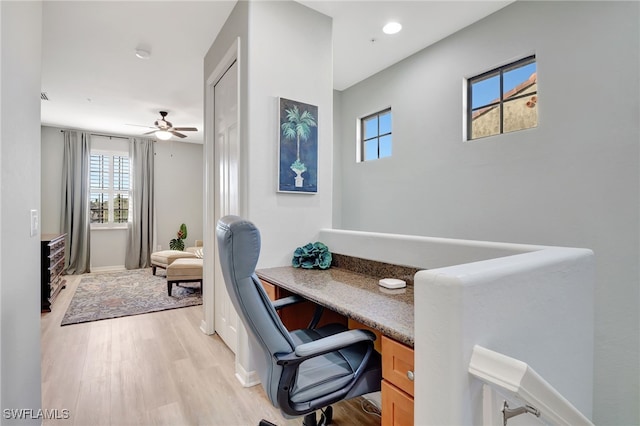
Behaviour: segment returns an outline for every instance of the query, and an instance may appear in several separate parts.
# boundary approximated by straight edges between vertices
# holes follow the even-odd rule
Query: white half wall
[[[490,259],[541,250],[544,246],[539,246],[453,239],[358,231],[334,229],[322,229],[319,234],[319,240],[326,244],[332,252],[387,263],[425,269],[439,268],[458,264],[476,262]]]
[[[483,395],[482,382],[470,376],[468,370],[474,345],[479,345],[527,363],[587,418],[592,418],[593,390],[593,346],[594,258],[591,250],[549,247],[538,251],[495,259],[418,272],[415,277],[415,418],[427,425],[477,425],[483,423]]]
[[[491,241],[513,241],[531,244],[586,247],[596,252],[595,343],[595,391],[594,424],[622,425],[640,424],[640,272],[637,264],[640,257],[640,106],[640,5],[636,2],[559,2],[518,1],[337,95],[341,130],[334,144],[342,163],[339,173],[341,185],[339,220],[335,223],[345,229]],[[537,56],[539,87],[539,122],[537,128],[469,142],[463,142],[463,91],[464,79],[533,53]],[[393,157],[370,162],[355,163],[356,119],[390,104],[393,111]]]
[[[0,407],[3,412],[1,424],[40,425],[42,419],[29,415],[28,409],[36,413],[41,407],[40,300],[40,232],[30,236],[30,209],[40,210],[40,101],[38,97],[41,86],[41,54],[42,2],[10,2],[2,1],[0,5],[0,103],[0,180],[2,187],[0,195]],[[7,409],[21,410],[26,417],[18,421],[17,416],[5,415]]]
[[[468,369],[474,345],[479,345],[526,362],[588,418],[592,417],[593,389],[594,298],[594,256],[592,251],[584,249],[436,238],[419,236],[330,229],[322,229],[319,234],[320,240],[326,243],[332,252],[373,260],[426,269],[416,274],[414,286],[415,330],[415,425],[483,425],[483,395],[481,383],[469,376]]]

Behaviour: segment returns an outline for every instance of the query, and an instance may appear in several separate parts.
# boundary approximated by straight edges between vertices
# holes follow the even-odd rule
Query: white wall
[[[39,233],[31,238],[29,212],[32,208],[40,211],[40,102],[38,95],[40,90],[42,6],[40,2],[0,2],[1,59],[0,82],[1,103],[0,112],[0,180],[2,187],[0,194],[0,323],[0,409],[37,409],[41,408],[40,321],[40,244]],[[21,421],[6,419],[3,413],[1,424],[41,424],[41,419],[29,418]]]
[[[181,223],[186,223],[188,234],[184,247],[194,246],[196,239],[203,240],[203,145],[171,141],[167,142],[159,141],[155,145],[155,189],[157,240],[157,245],[161,245],[163,250],[168,249],[170,240],[175,237]]]
[[[157,242],[154,251],[159,244],[164,249],[168,249],[170,239],[174,238],[181,223],[186,223],[188,230],[188,237],[185,242],[186,247],[194,245],[196,239],[202,239],[203,227],[202,203],[203,185],[203,146],[199,144],[183,143],[171,141],[155,143],[155,191]],[[63,136],[59,128],[42,126],[42,191],[41,195],[42,211],[42,229],[44,233],[53,233],[60,232],[60,197],[62,184]],[[103,230],[92,230],[91,241],[91,267],[96,269],[124,267],[126,240],[126,230]],[[92,147],[100,149],[121,149],[128,150],[128,142],[124,139],[92,137]]]
[[[62,167],[64,151],[63,148],[63,135],[59,128],[41,126],[41,155],[42,159],[41,166],[41,227],[43,233],[60,233],[61,190],[62,192]]]
[[[483,240],[593,248],[597,262],[594,420],[596,424],[640,424],[639,293],[639,119],[639,5],[635,2],[523,2],[519,1],[341,93],[340,102],[342,132],[334,143],[342,158],[340,226],[350,229]],[[535,52],[537,56],[539,87],[539,121],[538,128],[470,142],[462,142],[463,102],[463,80],[468,77]],[[389,104],[393,108],[393,157],[366,163],[355,163],[355,119]]]
[[[333,189],[332,198],[333,208],[332,223],[334,228],[342,228],[342,212],[343,208],[342,204],[343,190],[342,180],[343,182],[342,167],[343,161],[342,157],[343,153],[339,146],[335,141],[340,141],[343,127],[344,126],[341,119],[342,115],[342,92],[336,90],[334,93],[334,112],[333,123],[334,127],[333,132],[334,147],[333,154]]]
[[[239,2],[205,58],[205,78],[208,78],[236,38],[240,37],[241,68],[240,83],[241,205],[243,215],[255,222],[261,230],[263,247],[259,264],[272,266],[289,264],[294,249],[314,239],[320,227],[330,227],[332,217],[332,138],[333,128],[331,19],[293,1],[257,1],[253,2]],[[278,96],[319,106],[318,131],[319,159],[318,193],[313,195],[277,193],[278,153]],[[296,52],[282,61],[282,40],[287,42],[287,52]]]
[[[292,1],[238,2],[204,59],[205,88],[216,82],[208,82],[231,48],[237,43],[236,53],[239,64],[239,142],[240,148],[238,196],[240,214],[256,223],[262,233],[262,247],[259,265],[273,266],[290,264],[294,248],[316,239],[319,227],[331,226],[332,210],[332,135],[333,109],[332,94],[331,19]],[[318,194],[277,194],[278,154],[278,96],[315,105],[319,107],[318,128]],[[213,258],[214,236],[215,226],[213,215],[215,210],[214,187],[217,183],[214,149],[210,133],[215,131],[210,124],[206,130],[208,144],[205,149],[206,161],[207,208],[210,212],[205,230],[204,297],[205,324],[203,329],[213,333],[213,262],[206,261]],[[251,382],[253,365],[249,359],[246,332],[240,326],[236,362],[236,374],[245,385]],[[292,54],[283,61],[281,45],[285,40]],[[208,122],[213,112],[208,102],[205,107],[205,122]]]
[[[249,9],[250,20],[248,69],[249,87],[248,163],[248,203],[247,216],[261,229],[263,246],[259,265],[273,266],[290,264],[294,248],[315,240],[319,228],[332,226],[332,143],[333,131],[332,22],[330,18],[295,2],[252,2]],[[276,193],[278,170],[278,96],[318,106],[318,191],[315,195]],[[283,54],[283,46],[286,42],[286,53]]]

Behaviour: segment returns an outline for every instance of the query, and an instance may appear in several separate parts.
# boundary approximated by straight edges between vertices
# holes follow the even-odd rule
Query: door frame
[[[216,186],[219,167],[215,160],[216,156],[215,140],[216,134],[214,115],[215,86],[235,60],[238,62],[238,74],[240,69],[240,40],[238,37],[232,44],[206,81],[205,104],[205,129],[203,198],[204,234],[205,260],[203,264],[203,307],[204,317],[200,327],[204,333],[210,335],[215,333],[215,291],[215,276],[214,269],[219,260],[215,256],[217,245],[215,234],[216,223],[220,216],[218,203],[216,199]],[[238,138],[241,139],[240,110],[240,79],[238,79]],[[210,252],[207,248],[211,248]]]
[[[241,95],[243,91],[242,81],[241,40],[238,36],[206,80],[205,97],[205,128],[203,201],[204,215],[204,234],[205,260],[203,264],[203,308],[204,318],[200,327],[203,333],[210,335],[215,333],[215,284],[215,270],[218,260],[215,255],[217,248],[217,242],[215,236],[215,227],[220,214],[216,196],[216,182],[219,171],[219,166],[216,162],[216,150],[215,143],[216,133],[214,115],[215,86],[233,63],[237,63],[238,82],[237,87],[238,111],[237,110],[238,138],[240,142],[240,170],[238,178],[239,216],[246,216],[245,190],[246,172],[243,172],[245,162],[242,145],[243,135],[243,124],[241,111],[243,107]],[[253,366],[250,354],[247,332],[242,323],[238,321],[235,361],[235,376],[243,386],[248,387],[258,384],[260,380]]]

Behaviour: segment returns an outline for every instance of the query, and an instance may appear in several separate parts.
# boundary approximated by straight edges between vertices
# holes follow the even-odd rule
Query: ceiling
[[[50,100],[42,102],[42,124],[66,128],[90,130],[98,133],[135,136],[150,131],[161,110],[170,112],[167,118],[175,127],[197,127],[199,132],[186,132],[185,142],[203,143],[203,89],[203,59],[236,2],[221,0],[197,1],[44,1],[43,6],[42,90]],[[334,46],[334,89],[343,90],[410,55],[507,5],[512,1],[338,1],[302,0],[298,2],[333,18]],[[389,36],[382,33],[382,26],[391,19],[403,24],[402,32]],[[137,47],[150,51],[150,59],[139,59],[134,55]]]

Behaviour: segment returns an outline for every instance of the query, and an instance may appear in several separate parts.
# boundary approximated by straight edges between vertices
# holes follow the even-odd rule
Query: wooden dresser
[[[51,305],[62,288],[64,288],[66,283],[62,275],[65,263],[65,238],[66,234],[43,234],[41,237],[41,311],[46,312],[51,311]]]

